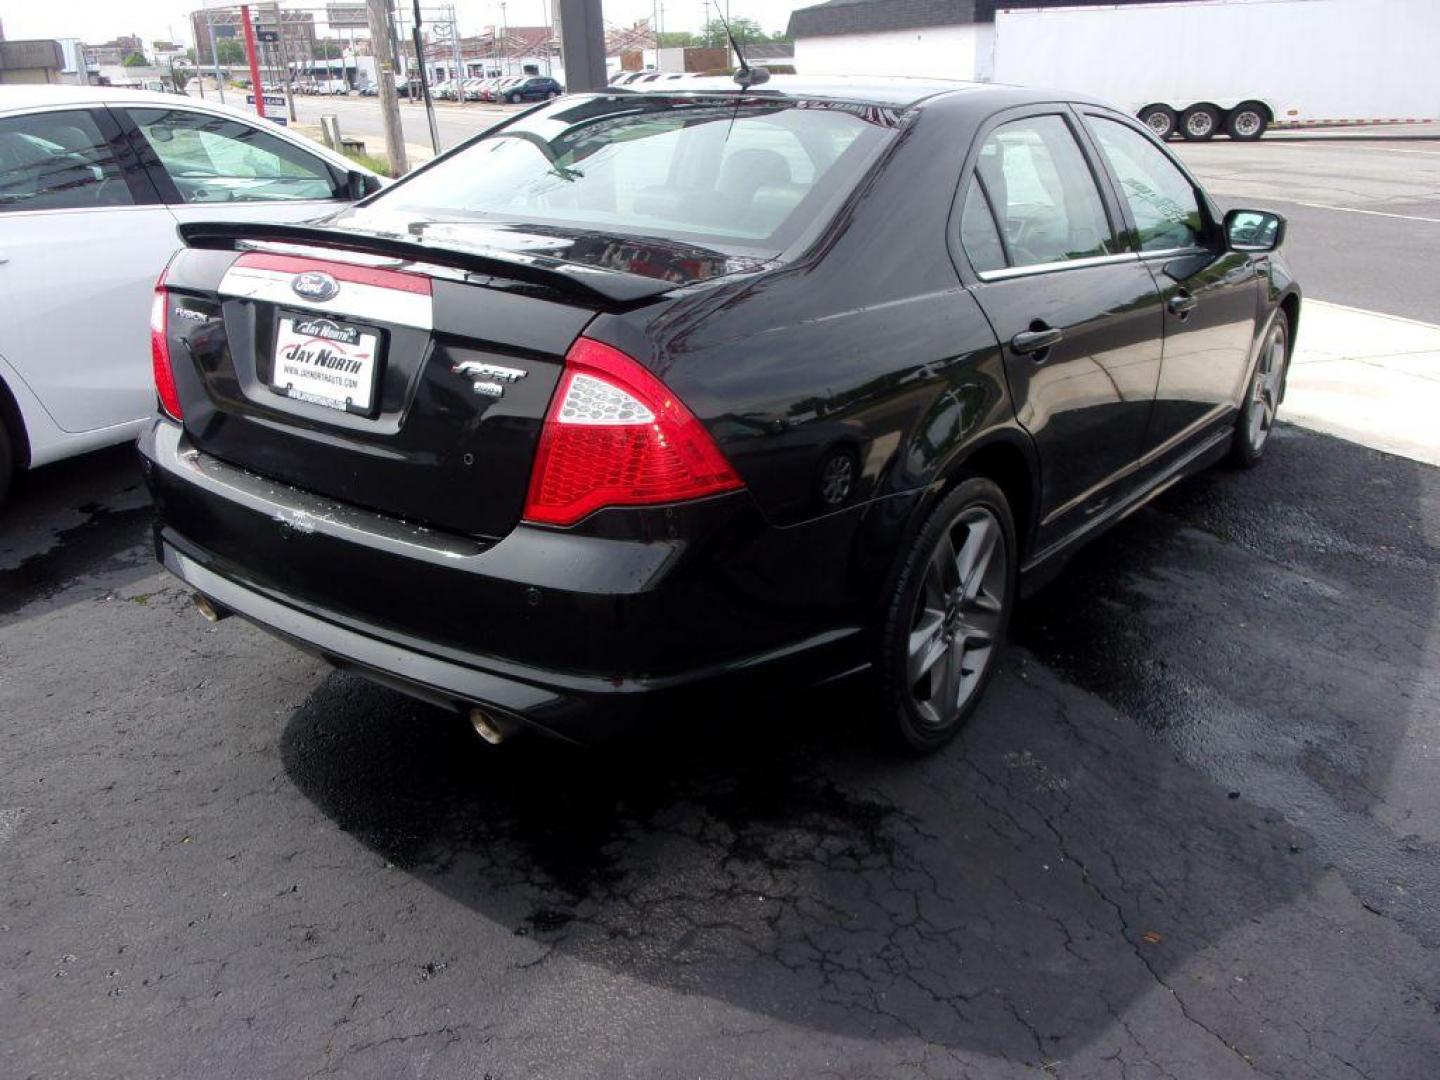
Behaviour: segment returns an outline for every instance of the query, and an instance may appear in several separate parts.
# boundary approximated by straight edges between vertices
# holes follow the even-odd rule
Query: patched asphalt
[[[24,478],[0,522],[0,1069],[4,1077],[772,1077],[1432,1078],[1440,1074],[1440,471],[1296,429],[1281,428],[1259,470],[1211,472],[1178,486],[1090,547],[1018,613],[1009,660],[962,742],[926,761],[893,756],[869,737],[864,683],[675,717],[670,737],[586,753],[536,741],[491,751],[451,715],[333,671],[236,619],[209,626],[152,562],[147,501],[128,447],[70,462]]]

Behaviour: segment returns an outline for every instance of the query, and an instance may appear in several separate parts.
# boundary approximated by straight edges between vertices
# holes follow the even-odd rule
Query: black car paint
[[[178,365],[187,432],[161,418],[141,442],[160,512],[158,551],[174,567],[177,552],[230,583],[309,614],[304,644],[454,706],[479,701],[582,740],[682,687],[707,686],[712,676],[802,664],[816,678],[865,661],[865,634],[909,539],[946,488],[971,469],[995,476],[1014,503],[1027,578],[1041,582],[1072,547],[1221,452],[1264,329],[1282,302],[1298,313],[1298,291],[1278,257],[1212,252],[983,283],[949,243],[960,182],[983,128],[1004,109],[1078,111],[1025,91],[993,88],[935,95],[910,107],[892,143],[820,234],[766,267],[680,284],[653,298],[582,297],[537,279],[509,282],[488,262],[471,284],[436,281],[435,355],[414,353],[386,390],[393,424],[417,425],[409,445],[387,433],[249,395],[204,351],[246,340],[244,304],[215,321],[177,329],[199,365]],[[745,482],[745,490],[677,506],[602,510],[563,531],[516,523],[544,402],[566,346],[581,330],[649,366],[704,423]],[[508,416],[431,389],[425,408],[405,408],[404,391],[447,373],[443,349],[476,347],[475,339],[535,371],[535,395]],[[378,512],[374,522],[408,522],[474,550],[380,550],[326,524],[325,500]],[[205,462],[283,479],[294,474],[296,452],[305,459],[304,491],[272,486],[264,509],[241,505],[185,475]],[[189,249],[172,265],[171,285],[202,303],[235,253]],[[1197,378],[1165,379],[1162,333],[1197,357],[1216,336],[1235,354]],[[1039,318],[1067,328],[1066,346],[1036,360],[1000,344]],[[370,670],[333,637],[356,633],[393,642],[409,658],[387,673]],[[413,674],[414,658],[443,654],[464,670],[488,673],[484,695]],[[852,454],[860,471],[845,506],[816,498],[823,468],[836,453]],[[1178,328],[1162,305],[1181,286],[1201,301]],[[1106,179],[1106,206],[1132,245],[1133,225]],[[497,328],[488,311],[515,300],[517,316]],[[474,485],[467,455],[498,475]],[[1039,374],[1073,367],[1080,377],[1043,380]],[[1112,392],[1120,380],[1140,394],[1138,401]],[[1238,332],[1252,292],[1254,319]],[[1085,142],[1098,176],[1106,168]]]

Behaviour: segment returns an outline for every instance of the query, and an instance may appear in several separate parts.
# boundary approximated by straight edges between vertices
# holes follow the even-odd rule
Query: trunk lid
[[[542,422],[570,346],[596,312],[618,301],[527,264],[503,279],[493,266],[466,269],[382,250],[365,251],[351,239],[347,250],[260,243],[261,251],[183,250],[166,274],[168,331],[187,435],[198,449],[272,480],[440,529],[484,537],[504,536],[520,519]]]

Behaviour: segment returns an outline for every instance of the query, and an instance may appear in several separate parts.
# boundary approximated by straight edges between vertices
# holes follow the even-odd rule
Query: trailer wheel
[[[1175,133],[1178,121],[1176,112],[1168,106],[1161,104],[1154,104],[1146,107],[1139,112],[1138,117],[1152,132],[1156,137],[1163,141]]]
[[[1266,131],[1269,121],[1269,111],[1259,102],[1245,102],[1233,108],[1226,118],[1225,125],[1226,134],[1232,139],[1239,141],[1254,141],[1260,139]]]
[[[1184,138],[1190,141],[1208,141],[1218,133],[1221,123],[1219,110],[1215,106],[1207,104],[1197,104],[1185,109],[1180,118],[1180,129]]]

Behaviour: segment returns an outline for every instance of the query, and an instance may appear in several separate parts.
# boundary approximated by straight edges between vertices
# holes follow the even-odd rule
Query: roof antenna
[[[733,76],[734,81],[741,87],[746,89],[767,82],[771,76],[769,70],[763,66],[753,67],[749,64],[717,2],[714,12],[724,28],[731,46],[739,60],[740,67]]]

